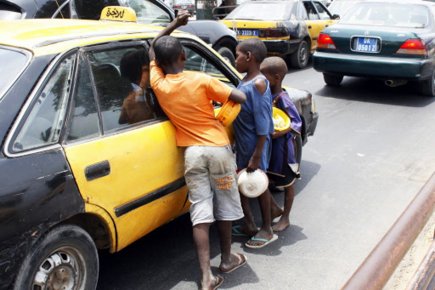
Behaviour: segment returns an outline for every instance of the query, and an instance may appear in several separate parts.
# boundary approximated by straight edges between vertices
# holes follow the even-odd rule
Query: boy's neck
[[[253,68],[249,68],[245,77],[243,78],[247,81],[248,81],[254,78],[260,74],[261,74],[259,67],[258,68],[256,67],[251,67]]]
[[[270,87],[272,95],[274,95],[274,96],[282,92],[283,91],[282,86],[282,82],[279,82],[279,83],[272,86],[272,84]]]
[[[183,68],[174,67],[172,66],[168,66],[170,67],[166,67],[162,70],[164,70],[165,74],[177,74],[183,72]]]

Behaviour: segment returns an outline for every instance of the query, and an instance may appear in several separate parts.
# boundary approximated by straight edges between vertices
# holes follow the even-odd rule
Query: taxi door
[[[117,243],[113,247],[118,251],[161,225],[168,222],[187,210],[187,191],[183,175],[183,151],[176,146],[174,128],[159,109],[156,99],[146,87],[142,90],[134,81],[135,77],[130,75],[134,71],[142,72],[144,68],[140,64],[140,55],[147,52],[141,44],[112,44],[82,51],[78,62],[70,114],[70,123],[66,134],[64,147],[67,159],[70,165],[85,203],[99,207],[109,214],[114,223],[116,230]],[[141,107],[135,108],[126,107],[127,100],[137,100]],[[135,112],[134,118],[120,118],[126,109]],[[136,114],[146,110],[150,110],[141,117]]]
[[[303,1],[305,9],[307,14],[307,18],[305,21],[310,35],[311,41],[311,50],[314,51],[317,47],[317,40],[319,35],[322,30],[335,22],[332,18],[332,16],[326,8],[320,2],[316,1]]]

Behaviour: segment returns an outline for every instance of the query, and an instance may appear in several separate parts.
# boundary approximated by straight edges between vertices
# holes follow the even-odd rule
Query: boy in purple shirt
[[[298,169],[299,165],[297,162],[295,154],[295,138],[300,135],[302,124],[301,118],[295,106],[286,91],[282,90],[282,82],[288,70],[285,61],[279,57],[269,57],[262,62],[260,69],[269,81],[273,99],[273,105],[287,114],[291,121],[291,125],[289,129],[282,131],[275,131],[272,135],[272,153],[269,165],[268,172],[269,179],[278,187],[284,188],[285,192],[284,199],[284,209],[280,219],[273,227],[274,232],[279,232],[284,230],[290,225],[289,216],[292,206],[294,198],[294,193],[293,184],[296,178],[299,177]],[[272,209],[278,207],[277,203],[272,199],[271,205]]]

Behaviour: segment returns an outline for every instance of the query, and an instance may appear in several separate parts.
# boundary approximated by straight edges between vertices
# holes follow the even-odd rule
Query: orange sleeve
[[[150,84],[153,89],[158,88],[161,83],[161,82],[165,77],[165,76],[162,69],[158,66],[157,65],[154,60],[150,62]]]
[[[231,87],[222,82],[215,78],[209,76],[209,80],[207,88],[207,95],[209,99],[222,103],[225,103],[228,99],[231,93],[232,89]]]

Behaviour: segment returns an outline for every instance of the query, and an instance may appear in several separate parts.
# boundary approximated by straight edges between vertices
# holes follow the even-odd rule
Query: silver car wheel
[[[39,267],[39,268],[35,275],[32,287],[33,290],[45,289],[60,290],[70,290],[81,289],[82,285],[79,285],[80,281],[84,281],[84,276],[87,274],[83,272],[85,268],[84,261],[84,257],[73,248],[65,247],[57,250],[44,260]]]

